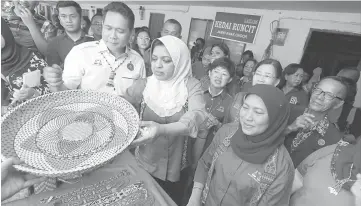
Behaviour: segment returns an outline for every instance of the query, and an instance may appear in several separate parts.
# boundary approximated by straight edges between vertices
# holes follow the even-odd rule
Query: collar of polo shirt
[[[103,53],[105,52],[111,54],[108,48],[103,40],[101,40],[103,39],[99,40],[99,53]],[[121,55],[118,59],[130,54],[130,48],[127,46],[126,45],[125,53]]]
[[[81,31],[81,35],[79,39],[77,40],[79,40],[85,37],[86,36],[87,36],[85,32],[83,31]],[[65,30],[63,34],[62,34],[64,38],[68,38],[71,39]]]

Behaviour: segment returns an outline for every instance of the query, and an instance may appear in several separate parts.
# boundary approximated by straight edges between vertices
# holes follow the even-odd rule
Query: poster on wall
[[[261,16],[256,15],[238,14],[233,13],[217,12],[212,28],[210,36],[223,39],[240,42],[247,43],[254,43],[259,27],[261,19]]]
[[[289,29],[282,28],[278,28],[277,31],[276,35],[276,39],[274,41],[274,45],[283,46],[284,46],[286,38],[287,38],[287,35],[289,31]]]

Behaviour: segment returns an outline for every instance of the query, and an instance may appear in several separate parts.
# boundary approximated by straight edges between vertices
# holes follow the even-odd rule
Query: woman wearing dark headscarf
[[[2,89],[2,106],[9,106],[7,105],[15,106],[16,104],[26,100],[50,92],[45,82],[41,76],[41,70],[48,64],[43,59],[28,49],[17,44],[9,27],[3,18],[1,18],[1,33],[2,37],[1,42],[1,63],[2,83],[7,87]]]
[[[312,206],[316,205],[339,206],[353,206],[361,204],[361,197],[356,195],[361,195],[360,173],[361,175],[361,139],[356,143],[352,144],[341,140],[338,144],[328,146],[316,151],[307,157],[297,168],[303,177],[303,187],[300,189],[292,196],[290,205],[295,206]]]
[[[294,174],[294,170],[292,161],[286,149],[283,145],[284,138],[283,132],[286,127],[290,111],[289,105],[282,91],[273,86],[267,85],[256,85],[248,90],[245,96],[244,103],[240,111],[240,121],[233,123],[224,125],[217,133],[213,141],[202,157],[199,161],[194,180],[194,185],[191,198],[188,204],[194,206],[203,204],[208,206],[223,205],[229,205],[288,206]]]

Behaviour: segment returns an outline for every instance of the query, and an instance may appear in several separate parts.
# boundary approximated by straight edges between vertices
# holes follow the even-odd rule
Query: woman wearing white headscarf
[[[133,147],[138,145],[135,154],[138,164],[150,173],[178,205],[182,197],[183,187],[180,181],[181,171],[184,165],[185,159],[186,141],[187,137],[196,138],[199,128],[204,121],[205,117],[205,104],[203,100],[203,95],[200,82],[191,76],[191,60],[189,51],[185,43],[176,37],[170,36],[165,36],[153,41],[151,49],[151,67],[153,75],[145,79],[138,80],[127,90],[125,98],[133,104],[140,111],[141,124],[141,134],[133,143]]]

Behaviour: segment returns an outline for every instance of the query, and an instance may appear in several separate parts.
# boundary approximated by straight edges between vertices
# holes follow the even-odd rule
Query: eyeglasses
[[[343,99],[337,96],[332,93],[323,91],[323,90],[317,87],[317,85],[315,85],[313,89],[312,94],[318,95],[322,95],[323,94],[325,99],[328,100],[332,100],[336,98],[342,101],[343,101]]]
[[[274,76],[266,75],[265,75],[258,73],[253,74],[256,76],[263,77],[267,79],[271,79],[276,78]]]
[[[138,40],[143,40],[141,41],[145,40],[146,41],[150,41],[150,38],[148,37],[143,38],[145,37],[137,37]]]

